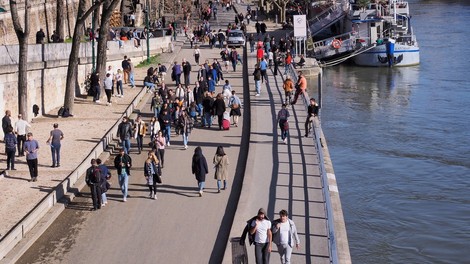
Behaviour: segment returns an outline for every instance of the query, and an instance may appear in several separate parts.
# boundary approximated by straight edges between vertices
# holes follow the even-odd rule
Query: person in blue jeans
[[[126,59],[128,60],[129,68],[129,79],[131,88],[134,88],[135,87],[134,72],[134,67],[133,63],[132,63],[130,58]]]
[[[278,112],[277,119],[281,132],[281,138],[284,143],[287,144],[288,131],[289,131],[288,123],[288,119],[290,115],[289,111],[287,110],[287,106],[286,104],[282,104],[282,109]]]
[[[130,175],[130,170],[132,166],[132,160],[130,156],[124,152],[124,149],[121,149],[119,155],[116,156],[114,160],[114,166],[117,170],[119,184],[122,192],[123,194],[123,202],[126,202],[128,197],[130,197],[128,194],[128,183],[129,179],[128,178]]]
[[[127,117],[123,117],[122,122],[119,124],[117,134],[122,144],[122,147],[126,154],[128,154],[130,150],[130,139],[132,136],[132,127],[130,123],[129,124],[128,119]]]
[[[163,125],[163,129],[166,142],[167,146],[170,146],[171,132],[171,117],[169,113],[168,114],[168,110],[164,109],[162,112],[161,119],[161,124]]]
[[[58,123],[54,123],[53,126],[53,130],[50,131],[50,136],[46,143],[50,144],[52,156],[52,166],[50,167],[60,167],[60,157],[61,141],[64,137],[64,136],[63,132],[59,129],[58,128]]]

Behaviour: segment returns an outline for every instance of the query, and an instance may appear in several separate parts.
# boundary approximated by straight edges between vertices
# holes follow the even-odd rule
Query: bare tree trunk
[[[69,63],[67,73],[66,84],[66,88],[64,102],[64,106],[68,108],[71,114],[73,115],[74,102],[75,96],[75,88],[77,81],[77,71],[80,43],[82,32],[81,30],[84,24],[87,17],[95,10],[101,5],[102,1],[95,2],[85,13],[87,0],[79,0],[79,6],[77,12],[77,19],[75,25],[74,34],[72,42],[71,52],[69,58]]]
[[[23,115],[24,119],[28,121],[27,101],[28,97],[27,88],[27,61],[28,49],[29,25],[29,17],[30,7],[28,1],[29,0],[25,0],[25,2],[24,31],[21,25],[20,20],[18,13],[18,8],[16,0],[10,0],[10,5],[11,15],[15,32],[17,36],[19,44],[19,53],[18,76],[18,113]]]
[[[65,17],[64,19],[65,13],[64,15],[65,9],[65,5],[64,0],[57,0],[56,21],[56,25],[55,30],[57,35],[58,34],[60,40],[64,40],[65,38],[64,33],[65,35],[64,28],[64,23]]]
[[[99,35],[100,37],[98,42],[97,55],[97,67],[96,67],[100,74],[100,79],[101,81],[104,77],[106,69],[107,55],[106,51],[107,49],[107,44],[109,32],[109,25],[111,16],[113,12],[120,0],[106,0],[103,4],[102,12],[101,17],[101,22]]]

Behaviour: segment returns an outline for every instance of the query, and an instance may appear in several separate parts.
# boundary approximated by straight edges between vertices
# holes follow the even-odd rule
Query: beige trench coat
[[[213,159],[214,169],[215,170],[214,179],[219,180],[227,180],[228,174],[228,168],[229,162],[228,157],[227,155],[221,156],[215,155]]]

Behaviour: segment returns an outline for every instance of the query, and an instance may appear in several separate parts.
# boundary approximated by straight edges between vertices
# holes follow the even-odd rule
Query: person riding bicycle
[[[305,137],[308,137],[309,133],[309,125],[312,121],[313,122],[314,117],[318,116],[319,108],[319,107],[314,98],[310,98],[310,103],[307,110],[308,111],[307,116],[305,123]]]

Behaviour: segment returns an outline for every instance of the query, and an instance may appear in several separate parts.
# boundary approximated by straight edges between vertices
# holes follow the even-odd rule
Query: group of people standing
[[[7,158],[7,170],[16,170],[15,165],[15,154],[18,149],[18,153],[17,157],[26,157],[26,161],[29,169],[30,177],[29,181],[36,182],[38,177],[38,160],[39,142],[33,137],[33,133],[28,130],[31,130],[31,125],[25,120],[21,114],[18,114],[18,119],[14,126],[12,125],[11,114],[11,110],[6,110],[5,115],[2,119],[2,128],[4,135],[5,151]],[[45,144],[50,145],[52,160],[51,168],[60,167],[60,159],[61,141],[63,140],[64,136],[63,132],[58,128],[59,124],[54,122],[53,128],[50,132],[50,135]]]

